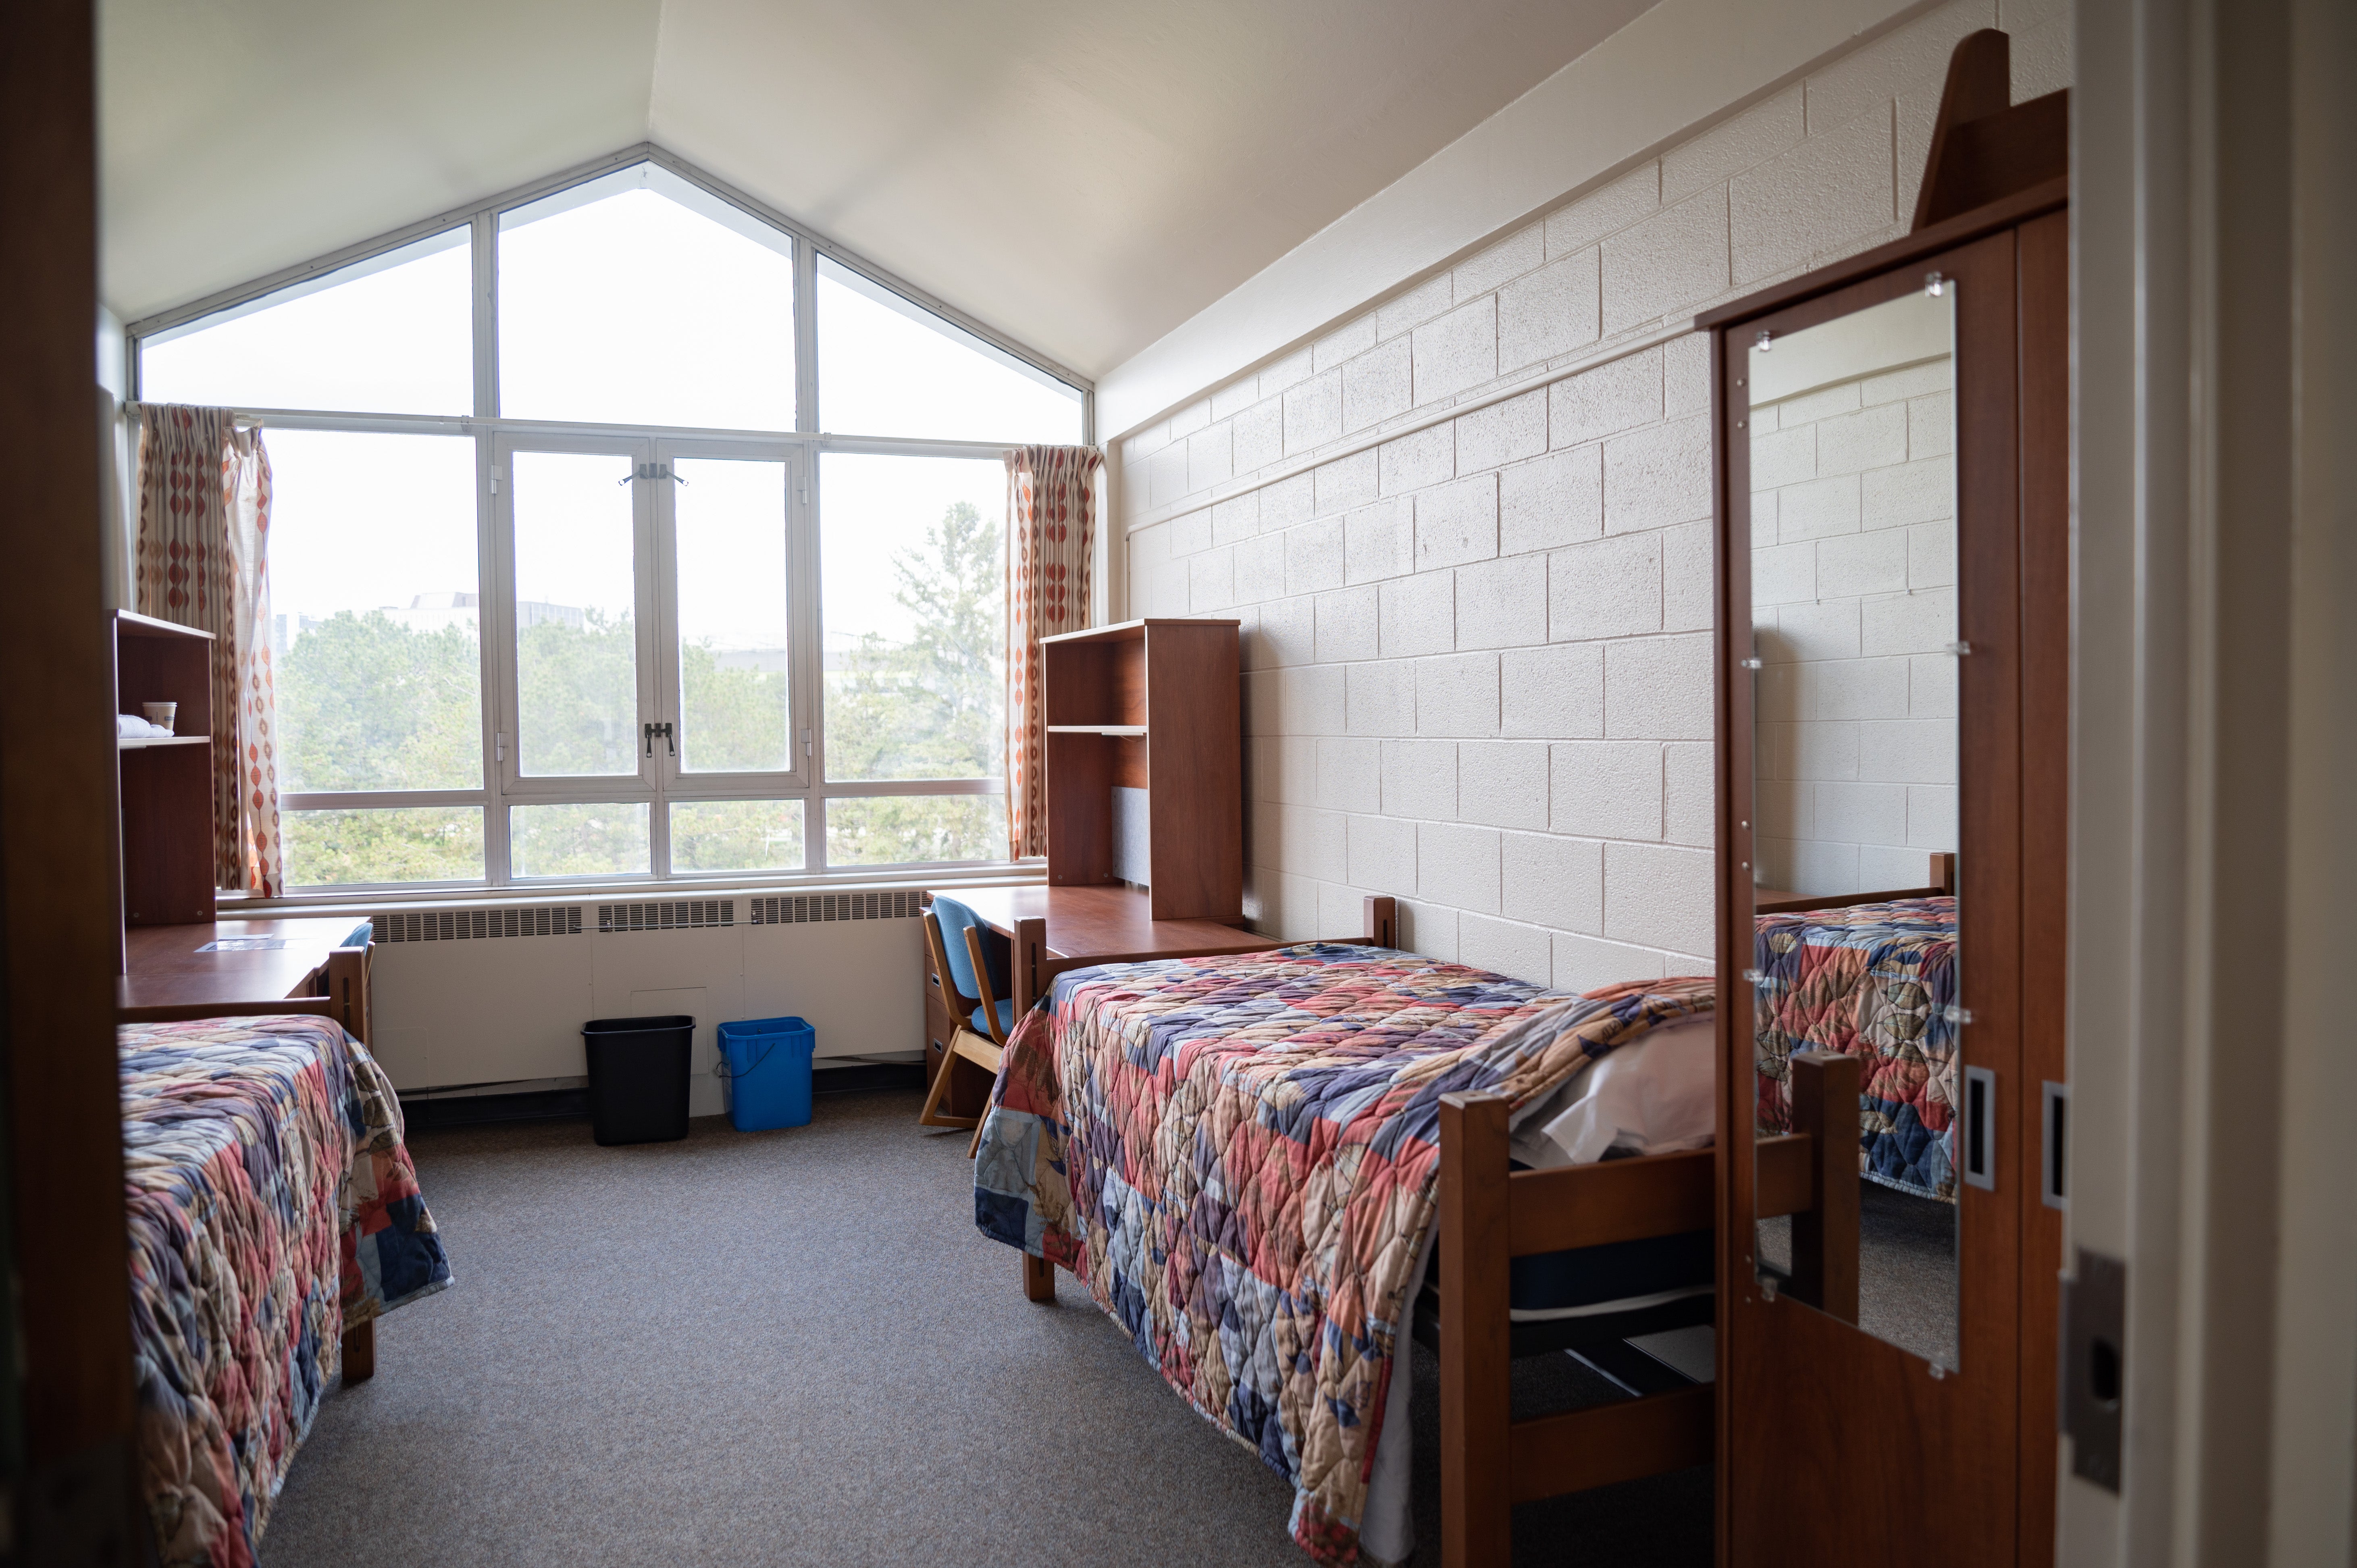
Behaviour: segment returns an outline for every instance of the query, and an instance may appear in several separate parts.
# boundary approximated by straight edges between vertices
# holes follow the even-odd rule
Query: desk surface
[[[328,952],[367,922],[350,916],[235,920],[181,925],[130,927],[125,933],[127,972],[118,979],[118,1004],[125,1008],[272,1001],[307,993],[309,980],[326,961]],[[261,950],[199,951],[211,942],[240,940],[280,942],[282,946]]]
[[[1129,886],[1033,886],[939,890],[940,894],[965,905],[992,928],[1011,936],[1018,919],[1044,918],[1046,945],[1054,956],[1114,961],[1128,959],[1177,958],[1264,950],[1286,945],[1279,940],[1259,936],[1242,926],[1205,919],[1157,921],[1150,918],[1148,895]]]

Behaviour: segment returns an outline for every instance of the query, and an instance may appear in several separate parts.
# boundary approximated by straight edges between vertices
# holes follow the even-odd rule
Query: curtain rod
[[[1690,324],[1676,325],[1570,362],[1555,365],[1472,399],[1427,413],[1401,424],[1369,433],[1340,446],[1298,458],[1276,470],[1226,489],[1214,486],[1200,501],[1191,499],[1144,512],[1123,528],[1125,537],[1182,515],[1252,493],[1380,446],[1519,397],[1528,392],[1644,352],[1695,332]]]

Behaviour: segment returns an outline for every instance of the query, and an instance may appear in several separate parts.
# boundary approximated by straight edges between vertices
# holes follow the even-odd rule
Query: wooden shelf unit
[[[115,712],[138,715],[146,702],[176,702],[175,736],[118,740],[124,919],[127,927],[210,923],[215,915],[213,858],[211,634],[124,611],[113,615]]]
[[[1154,920],[1201,919],[1242,923],[1243,815],[1239,625],[1234,619],[1145,619],[1042,639],[1049,811],[1049,881],[1051,886],[1145,885]]]

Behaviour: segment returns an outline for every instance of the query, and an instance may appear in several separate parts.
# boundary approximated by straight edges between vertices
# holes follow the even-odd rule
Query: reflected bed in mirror
[[[1955,500],[1952,285],[1900,297],[1785,336],[1761,336],[1749,354],[1754,726],[1755,1129],[1762,1142],[1796,1132],[1794,1056],[1817,1051],[1857,1058],[1857,1254],[1824,1273],[1846,1283],[1815,1304],[1944,1369],[1959,1366],[1955,1127],[1963,1066],[1958,1047],[1955,870],[1958,811]],[[1795,1282],[1793,1216],[1757,1219],[1762,1277],[1809,1300],[1822,1288],[1818,1267],[1805,1259]]]

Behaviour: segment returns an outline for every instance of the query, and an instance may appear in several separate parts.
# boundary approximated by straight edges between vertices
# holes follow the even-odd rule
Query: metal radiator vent
[[[373,940],[380,943],[437,941],[581,934],[583,928],[582,908],[578,905],[440,911],[409,911],[371,916]]]
[[[597,929],[602,933],[732,927],[736,924],[734,899],[703,899],[599,905]]]
[[[924,913],[918,890],[903,890],[751,897],[751,924],[771,925],[851,920],[916,918]]]

